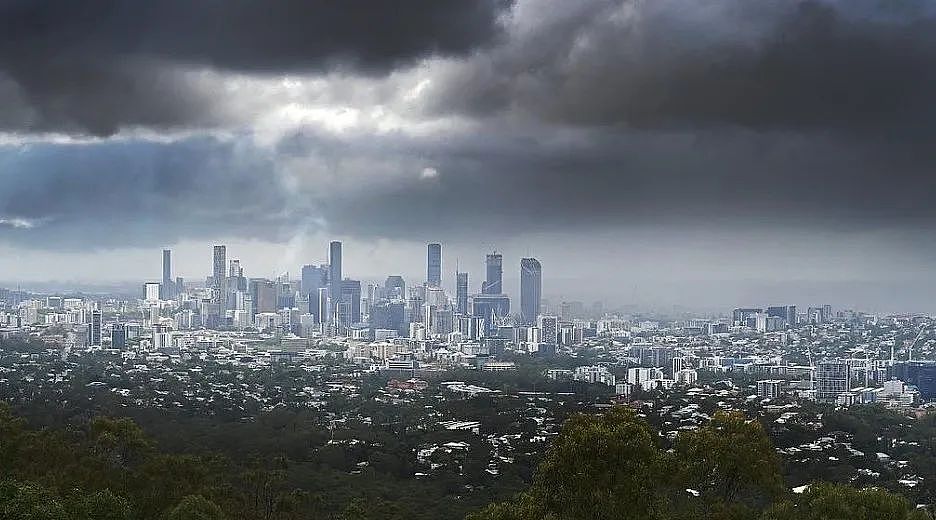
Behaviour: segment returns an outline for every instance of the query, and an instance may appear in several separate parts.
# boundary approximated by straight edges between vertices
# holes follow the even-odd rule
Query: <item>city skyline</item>
[[[712,307],[737,303],[788,280],[803,300],[814,295],[876,310],[936,311],[924,293],[936,290],[935,249],[925,237],[936,224],[931,155],[926,150],[934,124],[929,93],[936,80],[927,72],[936,48],[927,36],[936,25],[936,12],[923,1],[892,9],[882,3],[833,1],[771,3],[719,0],[685,8],[678,2],[488,0],[477,2],[432,2],[428,9],[405,7],[378,13],[389,31],[335,30],[371,16],[346,6],[319,16],[309,6],[282,6],[260,14],[247,5],[215,13],[207,6],[188,8],[220,22],[209,31],[187,24],[180,5],[157,3],[145,17],[116,3],[99,7],[101,16],[88,18],[42,1],[5,8],[0,34],[0,100],[9,109],[0,118],[0,276],[6,284],[58,281],[85,283],[124,282],[151,276],[150,249],[172,248],[184,276],[203,243],[226,243],[261,273],[284,272],[317,255],[318,243],[337,238],[373,262],[348,265],[361,276],[379,277],[389,266],[413,264],[426,241],[444,242],[448,260],[474,258],[474,250],[499,248],[512,257],[535,256],[554,266],[583,266],[552,273],[562,294],[627,303],[700,305],[706,294],[725,293]],[[673,288],[681,284],[708,288],[691,293]],[[55,59],[55,48],[68,48],[68,60]],[[485,279],[474,263],[465,263],[477,280]],[[574,279],[582,272],[601,280]]]
[[[831,277],[823,283],[809,280],[767,279],[738,286],[725,279],[693,279],[676,272],[668,284],[633,279],[631,285],[609,287],[600,279],[568,277],[561,271],[550,273],[550,283],[545,297],[586,301],[601,301],[612,306],[636,306],[651,309],[663,309],[674,306],[701,312],[711,312],[728,307],[755,304],[764,299],[793,302],[829,301],[840,307],[865,309],[872,312],[936,312],[929,303],[930,286],[913,277],[893,283]],[[409,282],[423,282],[426,276],[426,243],[413,243],[388,255],[368,244],[352,243],[358,253],[348,259],[355,277],[365,281],[381,282],[388,274],[400,274]],[[153,255],[153,250],[141,250],[134,266],[146,266],[139,276],[104,279],[100,282],[43,277],[38,281],[0,280],[0,286],[68,291],[76,289],[111,290],[133,293],[142,281],[160,281],[162,270],[161,257]],[[305,254],[299,255],[293,246],[282,246],[291,252],[282,256],[296,258],[291,264],[279,263],[276,270],[264,270],[263,255],[257,263],[255,243],[235,243],[228,248],[238,253],[232,255],[250,268],[251,276],[273,279],[289,273],[294,280],[301,280],[301,267],[309,263],[327,265],[327,246],[330,240],[324,236],[325,253],[312,242],[304,244]],[[485,279],[484,250],[471,247],[454,249],[442,244],[450,261],[442,274],[442,287],[455,295],[454,268],[471,273],[472,293],[480,290],[478,284]],[[191,280],[200,280],[211,275],[212,266],[205,272],[204,253],[212,248],[210,243],[191,244],[181,250],[171,248],[173,276]],[[503,276],[505,291],[519,306],[521,288],[519,270],[508,267]],[[594,257],[576,254],[563,257],[536,256],[552,265],[564,262],[587,267]],[[900,297],[882,305],[874,296],[885,289],[899,287],[910,304]],[[518,262],[529,254],[530,248],[507,245],[505,256]]]
[[[0,517],[21,520],[242,520],[825,519],[936,520],[936,152],[936,0],[106,0],[0,0]]]

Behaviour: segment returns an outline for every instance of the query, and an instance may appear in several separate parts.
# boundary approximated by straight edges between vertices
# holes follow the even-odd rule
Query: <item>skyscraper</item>
[[[522,323],[528,325],[534,323],[539,313],[541,301],[542,289],[542,270],[540,262],[534,258],[522,258],[520,265],[520,306]]]
[[[122,349],[127,346],[127,335],[126,326],[120,323],[116,323],[112,325],[111,340],[111,344],[112,348]]]
[[[361,312],[361,282],[357,280],[346,279],[341,281],[341,301],[346,311],[340,313],[341,317],[340,326],[347,326],[361,322],[362,317]]]
[[[481,294],[472,296],[470,305],[473,316],[482,318],[485,332],[488,334],[495,330],[499,324],[500,320],[508,316],[510,311],[510,302],[508,296],[501,294]]]
[[[437,243],[429,243],[427,247],[427,285],[434,287],[440,287],[441,285],[442,259],[441,254],[441,244]]]
[[[253,314],[275,312],[276,310],[277,296],[276,283],[270,280],[264,279],[251,279],[249,283],[253,310]]]
[[[456,272],[456,312],[463,315],[468,314],[469,310],[468,304],[469,276],[467,272]]]
[[[329,319],[330,321],[337,309],[342,297],[342,243],[339,241],[332,241],[329,246],[329,281],[328,279],[329,296],[332,302],[332,308],[329,313]]]
[[[392,275],[387,277],[384,286],[384,297],[390,300],[402,300],[406,299],[405,281],[400,275]]]
[[[222,245],[215,245],[213,251],[213,264],[212,287],[213,292],[212,299],[213,303],[223,304],[226,293],[225,289],[226,257],[226,246]],[[222,307],[222,314],[224,310]]]
[[[93,310],[91,313],[91,319],[89,324],[88,322],[88,346],[102,346],[102,312],[99,310]]]
[[[312,265],[311,264],[302,266],[302,275],[301,290],[303,296],[309,296],[309,302],[318,298],[318,290],[326,286],[328,281],[328,270],[323,266]]]
[[[540,342],[549,345],[555,345],[558,343],[559,327],[559,321],[558,317],[552,316],[539,316],[538,321],[538,327],[540,331]]]
[[[162,283],[160,289],[160,298],[164,300],[172,299],[175,295],[173,284],[171,266],[171,250],[165,249],[162,253]]]
[[[503,293],[502,276],[503,269],[502,266],[503,259],[501,254],[495,252],[486,256],[486,278],[482,285],[482,294],[489,294],[498,295]]]

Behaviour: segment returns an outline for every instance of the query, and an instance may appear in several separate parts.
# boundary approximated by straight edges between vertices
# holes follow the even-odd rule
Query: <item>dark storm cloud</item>
[[[183,70],[204,67],[218,70],[255,73],[315,72],[333,69],[378,75],[428,55],[460,56],[490,42],[498,35],[498,18],[509,5],[503,0],[416,0],[404,2],[373,2],[364,0],[267,2],[250,0],[232,0],[135,2],[127,0],[106,0],[98,2],[60,2],[49,0],[0,0],[0,100],[5,106],[0,116],[0,128],[16,131],[60,131],[108,135],[128,125],[168,128],[210,124],[220,117],[211,101],[219,94],[202,87]]]
[[[202,137],[165,144],[150,142],[114,142],[84,145],[34,145],[18,148],[7,147],[0,150],[0,218],[8,223],[0,226],[0,240],[39,249],[83,250],[172,243],[184,238],[212,237],[221,232],[238,236],[272,240],[284,239],[294,226],[288,214],[295,209],[284,179],[276,174],[272,160],[256,149],[243,149],[235,142]]]
[[[377,237],[447,236],[508,237],[527,232],[592,232],[600,229],[680,226],[821,228],[845,231],[866,228],[884,229],[902,225],[920,227],[936,219],[936,208],[930,203],[936,182],[926,164],[912,153],[901,159],[875,148],[856,150],[850,142],[833,138],[740,130],[709,132],[608,132],[598,129],[520,129],[494,125],[485,132],[421,138],[361,136],[350,142],[311,133],[296,135],[282,145],[280,152],[308,158],[311,170],[322,164],[352,185],[339,193],[322,187],[309,195],[333,231]],[[422,178],[418,173],[427,166],[438,170],[437,178]],[[381,168],[399,174],[388,178],[374,172]]]
[[[515,236],[521,233],[671,225],[822,228],[834,230],[916,228],[935,223],[936,157],[926,145],[932,136],[936,64],[936,9],[923,2],[833,1],[755,2],[740,0],[589,1],[530,2],[514,8],[504,40],[496,39],[495,4],[430,2],[418,16],[404,17],[414,3],[377,3],[378,9],[401,9],[400,14],[376,13],[388,20],[387,32],[343,31],[344,24],[362,25],[374,11],[330,23],[328,17],[302,21],[302,9],[279,24],[281,13],[252,12],[253,3],[197,3],[198,16],[182,17],[175,2],[145,4],[146,20],[115,1],[84,14],[77,3],[63,4],[64,22],[31,2],[14,4],[35,32],[0,33],[0,95],[18,96],[23,102],[0,114],[0,121],[29,120],[28,129],[77,128],[105,134],[126,125],[165,127],[224,118],[197,77],[177,68],[191,63],[231,70],[261,73],[349,66],[361,73],[386,72],[419,56],[442,53],[461,57],[427,64],[428,87],[404,107],[386,105],[405,119],[417,111],[468,114],[467,120],[431,131],[367,132],[353,124],[337,133],[311,126],[268,150],[245,138],[232,141],[197,139],[171,144],[116,141],[87,147],[50,145],[2,157],[0,204],[0,237],[46,247],[88,247],[82,233],[108,225],[94,245],[149,244],[229,233],[281,241],[305,222],[321,220],[330,232],[368,237],[461,236]],[[231,15],[208,9],[219,5],[230,6]],[[208,13],[218,13],[218,24],[207,24]],[[425,168],[436,169],[438,176],[420,176]],[[388,27],[412,29],[400,36]],[[482,41],[495,44],[473,53]],[[182,29],[176,42],[169,29]]]
[[[588,2],[557,2],[549,12],[531,12],[541,20],[511,32],[510,42],[491,53],[479,55],[438,82],[431,109],[482,115],[512,109],[553,122],[586,125],[624,125],[640,128],[704,128],[721,125],[739,126],[759,130],[825,130],[841,133],[900,132],[900,138],[934,134],[936,76],[936,11],[931,1],[915,0],[892,2],[873,0],[817,0],[774,2],[734,0],[673,1],[595,0]]]

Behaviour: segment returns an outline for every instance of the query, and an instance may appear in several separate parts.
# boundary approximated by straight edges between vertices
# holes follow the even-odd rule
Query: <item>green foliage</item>
[[[696,490],[707,509],[725,509],[731,503],[736,511],[730,515],[738,515],[742,505],[752,507],[778,496],[783,490],[779,460],[769,438],[759,422],[747,419],[739,412],[717,412],[705,427],[695,431],[682,432],[676,439],[675,451],[679,466],[679,477],[685,488]]]
[[[716,413],[707,426],[697,430],[680,433],[670,453],[660,448],[650,428],[629,409],[619,406],[602,415],[577,415],[568,420],[538,469],[530,488],[507,501],[493,504],[469,516],[467,520],[570,520],[574,519],[745,520],[932,520],[927,513],[914,509],[905,497],[877,489],[861,490],[843,485],[815,484],[805,494],[789,499],[780,474],[780,463],[768,436],[758,421],[747,420],[741,413]]]
[[[23,520],[69,520],[65,509],[59,500],[49,491],[35,484],[12,481],[11,480],[0,482],[0,518]]]
[[[218,505],[202,496],[198,495],[188,495],[181,500],[168,514],[165,520],[223,520],[225,517],[223,512]]]
[[[649,519],[658,517],[662,507],[656,488],[664,478],[665,461],[662,453],[656,445],[650,428],[628,408],[619,407],[599,416],[576,415],[567,422],[538,469],[532,490],[535,498],[542,502],[546,510],[554,512],[559,518],[634,519]]]
[[[68,508],[70,512],[70,518],[85,520],[129,520],[133,518],[129,503],[123,498],[116,495],[109,490],[105,489],[94,493],[74,493],[70,500],[71,504]]]
[[[858,489],[844,485],[824,483],[819,483],[809,486],[808,490],[791,501],[785,501],[772,507],[763,514],[761,520],[924,520],[933,518],[927,513],[914,508],[906,498],[880,489]]]
[[[571,519],[577,518],[608,519],[645,519],[664,518],[665,503],[658,487],[666,478],[667,457],[657,446],[650,428],[629,408],[617,407],[602,415],[576,415],[568,420],[538,469],[530,490],[503,504],[493,505],[471,518],[475,520],[537,519],[542,518]]]
[[[534,497],[529,493],[521,493],[511,500],[500,503],[495,503],[490,505],[482,511],[469,515],[467,520],[557,520],[557,515],[546,510],[544,504]]]
[[[717,413],[715,404],[703,409],[713,417],[704,428],[680,433],[671,444],[627,407],[616,407],[603,414],[578,414],[574,404],[551,404],[550,415],[567,419],[545,454],[531,437],[537,433],[519,412],[533,402],[524,398],[482,396],[445,402],[445,417],[481,421],[483,431],[514,434],[512,464],[501,465],[497,479],[485,472],[492,447],[473,434],[424,428],[424,399],[393,407],[380,404],[382,381],[373,380],[367,390],[370,399],[349,398],[329,404],[339,416],[365,415],[374,423],[349,421],[333,432],[325,428],[315,411],[277,408],[268,413],[252,412],[247,421],[240,412],[227,416],[125,408],[134,420],[96,417],[94,412],[122,413],[105,394],[95,399],[93,408],[61,408],[57,423],[41,413],[32,413],[29,426],[0,403],[0,517],[30,520],[171,520],[189,519],[300,520],[391,520],[459,517],[485,503],[496,501],[469,516],[470,520],[570,520],[587,519],[714,520],[836,520],[843,519],[932,520],[926,512],[912,508],[908,500],[885,491],[816,484],[804,495],[787,494],[774,450],[761,424],[739,413]],[[917,465],[933,465],[920,457],[936,450],[936,415],[916,422],[891,412],[869,409],[854,413],[836,412],[825,417],[826,427],[856,432],[855,437],[876,445],[875,428],[888,440],[904,435],[916,441],[891,448],[891,454]],[[432,455],[439,470],[430,479],[414,480],[414,451],[424,445],[466,442],[471,450]],[[933,502],[916,490],[902,490],[916,502]],[[918,473],[928,481],[933,469],[920,468]],[[45,428],[35,429],[35,419],[45,420]],[[78,404],[77,394],[61,399]],[[494,380],[474,382],[499,387]],[[210,452],[216,445],[225,455]],[[285,371],[275,377],[295,377]]]

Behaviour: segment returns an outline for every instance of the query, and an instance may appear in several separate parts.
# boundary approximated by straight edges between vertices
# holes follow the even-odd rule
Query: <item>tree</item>
[[[35,484],[12,481],[2,481],[0,485],[0,518],[23,520],[70,520],[62,504],[50,491]]]
[[[141,462],[153,452],[153,445],[138,425],[131,420],[126,418],[116,419],[98,417],[92,420],[90,427],[90,434],[93,451],[111,464],[117,467],[127,467]]]
[[[666,518],[665,495],[659,492],[659,486],[667,481],[665,477],[666,456],[656,445],[650,428],[629,408],[617,407],[601,415],[576,415],[568,420],[538,468],[530,490],[503,504],[495,504],[470,518],[478,520],[518,520],[552,518],[561,519],[583,518],[617,520]]]
[[[858,489],[845,485],[826,483],[817,483],[812,485],[802,494],[791,501],[785,501],[773,506],[762,515],[761,520],[931,520],[932,516],[922,510],[915,509],[905,497],[879,489]]]
[[[684,487],[696,490],[707,508],[720,507],[740,503],[750,507],[761,505],[778,496],[784,490],[780,470],[779,460],[769,438],[759,422],[747,419],[739,412],[728,413],[719,411],[712,418],[708,425],[698,430],[679,433],[675,445],[676,456],[679,462],[679,475]]]
[[[218,505],[204,497],[199,495],[187,495],[168,513],[167,520],[224,520],[225,516],[221,509]]]
[[[130,520],[133,516],[129,505],[126,500],[114,494],[109,489],[89,494],[78,491],[73,494],[68,507],[70,513],[69,518],[76,520]]]

